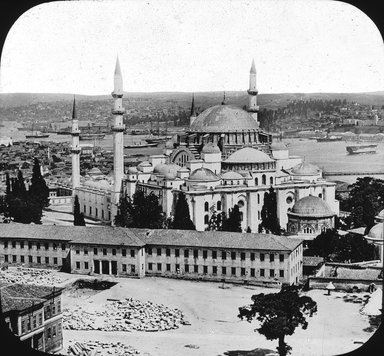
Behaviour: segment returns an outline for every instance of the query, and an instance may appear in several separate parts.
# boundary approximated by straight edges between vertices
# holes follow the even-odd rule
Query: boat
[[[132,144],[124,145],[124,148],[140,148],[151,147],[155,147],[159,144],[157,143],[155,143],[139,142],[133,142]]]
[[[327,135],[327,136],[320,138],[316,138],[317,142],[328,142],[341,141],[343,139],[342,136],[336,136],[332,135],[332,136]]]
[[[349,154],[365,154],[370,153],[368,154],[376,153],[377,144],[355,144],[357,145],[352,145],[346,146],[346,149]]]
[[[40,132],[38,131],[36,131],[31,134],[26,134],[25,137],[28,138],[46,138],[50,136],[49,134]]]
[[[166,136],[168,137],[151,138],[149,138],[145,139],[146,142],[150,144],[155,143],[157,144],[165,142],[171,138],[171,136]]]
[[[79,135],[79,139],[82,140],[88,140],[103,139],[105,136],[105,134],[95,133],[82,133]]]

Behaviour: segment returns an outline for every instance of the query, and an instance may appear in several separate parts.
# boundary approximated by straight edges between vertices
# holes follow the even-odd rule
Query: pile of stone
[[[120,356],[129,355],[137,355],[141,353],[131,346],[123,344],[119,342],[114,343],[110,343],[98,341],[88,341],[86,342],[70,342],[68,349],[67,354],[72,356],[105,356],[116,355]]]
[[[161,304],[160,305],[149,302],[143,302],[130,298],[128,299],[108,301],[102,308],[102,310],[97,310],[85,311],[82,307],[78,307],[72,310],[65,309],[63,312],[63,328],[73,330],[90,330],[113,331],[135,331],[154,332],[174,329],[178,329],[180,325],[190,325],[190,323],[184,319],[183,313],[177,309],[172,309]]]
[[[15,268],[11,268],[0,270],[0,282],[11,283],[15,283],[33,285],[49,286],[58,285],[67,280],[57,275],[54,270],[40,269],[20,267]]]

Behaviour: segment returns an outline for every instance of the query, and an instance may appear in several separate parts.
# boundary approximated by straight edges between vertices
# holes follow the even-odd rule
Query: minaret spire
[[[72,132],[71,130],[72,142],[71,152],[72,154],[72,195],[75,196],[76,194],[76,190],[80,185],[80,153],[81,151],[79,143],[79,137],[80,131],[79,131],[77,115],[76,106],[75,96],[74,94],[72,109]]]
[[[196,116],[195,101],[194,93],[193,92],[192,97],[191,109],[190,118],[190,126],[192,125],[195,120],[197,115]]]
[[[222,105],[226,105],[226,94],[224,90],[223,96],[223,100],[221,104]]]
[[[125,110],[122,105],[123,91],[123,80],[118,56],[117,56],[114,75],[114,90],[111,95],[115,99],[114,106],[112,113],[114,117],[114,124],[112,128],[113,136],[113,141],[114,163],[113,169],[114,177],[114,184],[111,199],[111,218],[112,226],[114,223],[114,219],[117,214],[117,208],[122,190],[122,182],[124,174],[124,139],[123,135],[125,130],[125,126],[123,123],[123,117]]]
[[[249,86],[248,93],[248,102],[249,100],[248,109],[248,113],[249,111],[257,123],[258,121],[257,115],[259,108],[257,104],[257,96],[258,92],[256,84],[256,68],[254,58],[252,61],[250,72]]]

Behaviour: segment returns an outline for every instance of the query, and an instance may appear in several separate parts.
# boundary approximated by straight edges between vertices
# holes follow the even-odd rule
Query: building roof
[[[384,227],[382,222],[380,222],[373,226],[368,233],[367,237],[371,240],[382,241],[383,241],[383,233]]]
[[[258,124],[249,113],[242,109],[231,105],[217,105],[207,109],[200,114],[199,114],[190,127],[190,131],[203,132],[233,132],[245,130],[258,130]]]
[[[38,240],[42,239],[49,240],[65,241],[70,243],[110,245],[121,245],[141,247],[145,244],[137,237],[136,233],[129,229],[120,227],[98,226],[97,227],[75,226],[45,225],[20,224],[13,223],[11,224],[2,224],[0,231],[0,238],[17,238],[33,240],[34,239]]]
[[[57,293],[61,293],[62,288],[42,286],[31,285],[17,284],[8,284],[0,282],[2,312],[4,313],[12,311],[21,311],[31,307],[35,305],[36,306],[48,299],[53,292]]]
[[[227,171],[229,172],[226,172],[221,175],[222,179],[228,180],[243,179],[245,177],[237,172],[231,171]]]
[[[175,164],[170,164],[160,163],[155,166],[153,172],[154,173],[165,176],[166,174],[171,173],[175,176],[177,175],[177,170],[178,172],[181,168],[179,165]]]
[[[188,179],[188,180],[193,181],[204,181],[208,182],[213,181],[217,181],[221,179],[214,173],[214,172],[209,169],[205,168],[201,168],[194,170],[190,175]]]
[[[178,230],[168,229],[170,230],[151,230],[147,236],[142,236],[146,243],[150,245],[197,247],[217,248],[240,249],[265,250],[272,251],[292,251],[304,240],[267,234],[212,231]]]
[[[324,200],[320,198],[315,196],[309,195],[309,196],[302,198],[295,203],[293,207],[291,212],[288,212],[289,215],[304,217],[315,217],[319,218],[324,217],[330,217],[336,214],[332,211],[329,206]]]
[[[238,150],[229,156],[224,162],[227,163],[261,163],[274,162],[274,160],[270,158],[267,154],[261,151],[251,147],[245,147],[243,148]]]

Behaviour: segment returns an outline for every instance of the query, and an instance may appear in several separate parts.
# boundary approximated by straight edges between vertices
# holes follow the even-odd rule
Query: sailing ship
[[[40,132],[41,131],[34,131],[34,126],[32,123],[31,134],[26,134],[25,137],[28,138],[46,138],[50,136],[49,134]]]
[[[103,139],[105,136],[105,134],[99,133],[80,133],[79,138],[81,140],[88,140]]]

